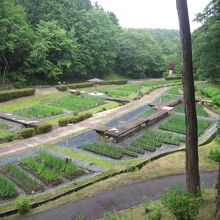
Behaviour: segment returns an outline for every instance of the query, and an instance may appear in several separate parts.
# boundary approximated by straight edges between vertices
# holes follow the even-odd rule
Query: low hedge
[[[95,84],[91,82],[83,82],[85,83],[80,83],[70,84],[67,86],[71,89],[75,89],[82,88],[91,87]],[[108,81],[104,81],[97,84],[101,85],[118,85],[127,84],[128,81],[126,80],[110,80]]]
[[[18,133],[18,137],[20,138],[24,138],[25,140],[25,138],[29,138],[34,136],[36,132],[34,128],[23,128],[25,129],[21,129]]]
[[[70,84],[67,86],[71,89],[75,89],[82,88],[91,87],[95,84],[94,83],[88,82],[83,82],[85,83],[80,83]]]
[[[175,80],[182,79],[182,75],[180,74],[175,74],[173,75],[165,75],[165,80]]]
[[[0,136],[0,144],[1,144],[13,141],[14,140],[17,138],[17,134],[15,133],[9,133],[3,136]]]
[[[59,120],[58,122],[59,126],[63,127],[69,125],[67,124],[77,123],[93,116],[93,114],[88,112],[86,113],[80,114],[78,115],[68,116]]]
[[[10,100],[17,98],[28,96],[34,95],[35,93],[35,89],[30,88],[26,88],[24,89],[20,89],[8,90],[0,91],[0,102],[2,102]]]
[[[67,85],[57,85],[56,88],[57,90],[62,91],[67,91],[68,87]]]
[[[53,129],[52,124],[41,124],[43,125],[39,125],[37,128],[37,133],[40,134],[48,133],[49,132]]]
[[[119,85],[126,84],[129,82],[126,80],[110,80],[108,81],[104,81],[98,84],[103,85]]]

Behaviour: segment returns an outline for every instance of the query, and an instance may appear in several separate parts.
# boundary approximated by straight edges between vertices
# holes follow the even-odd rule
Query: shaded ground
[[[138,205],[143,203],[143,196],[146,195],[153,199],[158,199],[165,188],[174,185],[179,185],[185,187],[185,174],[177,174],[179,175],[167,176],[158,178],[134,183],[116,188],[112,189],[106,191],[87,198],[85,198],[76,202],[67,203],[56,208],[51,209],[44,212],[24,217],[17,218],[15,219],[36,220],[40,220],[45,219],[50,220],[73,220],[80,215],[84,216],[86,220],[93,220],[102,217],[106,211],[117,211],[126,209],[130,207]],[[205,172],[201,174],[201,182],[203,186],[210,187],[215,184],[217,177],[217,172]]]

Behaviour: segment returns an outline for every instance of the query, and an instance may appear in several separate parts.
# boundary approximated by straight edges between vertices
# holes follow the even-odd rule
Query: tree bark
[[[3,82],[3,88],[5,85],[6,77],[8,70],[8,62],[4,54],[3,53],[3,58],[5,62],[5,67],[3,73],[2,84]]]
[[[179,18],[180,31],[180,35],[182,46],[182,51],[183,73],[183,80],[184,102],[185,111],[186,133],[186,183],[188,192],[194,195],[198,194],[200,190],[200,180],[198,162],[199,164],[198,151],[198,145],[197,122],[196,112],[195,97],[195,92],[193,76],[192,51],[192,46],[189,19],[188,11],[187,0],[176,0],[177,9]]]
[[[219,163],[218,177],[217,184],[217,191],[216,206],[216,220],[220,220],[220,161]]]

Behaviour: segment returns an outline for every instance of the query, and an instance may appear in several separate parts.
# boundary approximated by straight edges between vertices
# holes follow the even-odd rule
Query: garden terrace
[[[147,125],[149,125],[169,115],[167,110],[159,110],[151,114],[146,117],[139,118],[131,121],[125,124],[119,125],[118,127],[110,129],[104,133],[104,135],[115,138],[117,140],[119,140],[124,137],[131,133],[135,130],[139,128],[144,124]],[[102,132],[100,131],[96,130],[99,132]]]
[[[66,109],[75,112],[77,112],[88,109],[89,108],[104,104],[105,103],[103,99],[98,98],[90,96],[82,95],[78,96],[74,95],[71,95],[67,96],[57,100],[50,104],[56,107]]]
[[[154,129],[150,129],[141,137],[133,141],[129,144],[133,149],[150,151],[150,152],[154,151],[164,143],[165,144],[174,145],[178,146],[182,142],[184,142],[184,138],[181,136],[174,136],[174,135],[170,133],[166,133],[159,130]]]
[[[196,108],[197,116],[201,116],[204,117],[208,116],[208,114],[204,109],[203,107],[197,105]],[[178,106],[175,110],[176,112],[180,113],[184,113],[184,105],[182,104]]]
[[[131,157],[138,157],[138,156],[137,152],[131,151],[128,149],[119,148],[118,146],[115,146],[108,143],[103,142],[99,141],[101,142],[95,142],[87,145],[83,147],[83,149],[91,152],[94,153],[104,156],[110,157],[110,158],[119,160],[120,159],[125,155]]]
[[[179,96],[175,97],[175,98],[164,103],[163,103],[161,107],[167,106],[170,107],[174,107],[179,104],[183,101],[183,96]]]
[[[64,182],[63,177],[67,178],[68,179],[72,179],[81,175],[85,172],[75,164],[64,159],[57,157],[54,156],[45,151],[41,151],[35,158],[31,156],[21,159],[20,164],[25,170],[33,174],[34,175],[46,184],[51,185],[58,185],[63,182]]]
[[[26,172],[22,170],[17,166],[14,164],[5,164],[7,165],[3,166],[2,171],[5,175],[11,179],[21,188],[26,192],[29,194],[30,194],[33,192],[41,191],[44,188],[38,184],[40,183],[38,183],[29,176]]]
[[[160,126],[161,129],[170,131],[178,133],[185,134],[186,133],[185,122],[185,118],[184,116],[176,115],[172,115],[167,121],[162,123]],[[198,123],[198,135],[201,135],[212,123],[211,121],[199,118],[197,119]]]

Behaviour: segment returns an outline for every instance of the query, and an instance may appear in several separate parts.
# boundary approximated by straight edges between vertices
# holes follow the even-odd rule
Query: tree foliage
[[[2,0],[0,11],[0,76],[5,79],[7,74],[9,80],[21,86],[29,82],[33,83],[46,82],[73,80],[77,78],[104,77],[117,72],[127,77],[139,78],[142,77],[159,77],[167,68],[166,62],[171,61],[178,61],[177,56],[179,48],[178,31],[170,30],[165,30],[131,29],[127,30],[120,27],[118,19],[114,13],[104,11],[98,4],[92,5],[90,0],[7,0]]]
[[[205,9],[202,13],[198,14],[196,20],[203,23],[202,26],[193,33],[193,45],[194,67],[196,72],[199,78],[204,79],[211,79],[212,81],[216,81],[220,79],[220,67],[219,63],[220,57],[220,0],[212,0]]]

